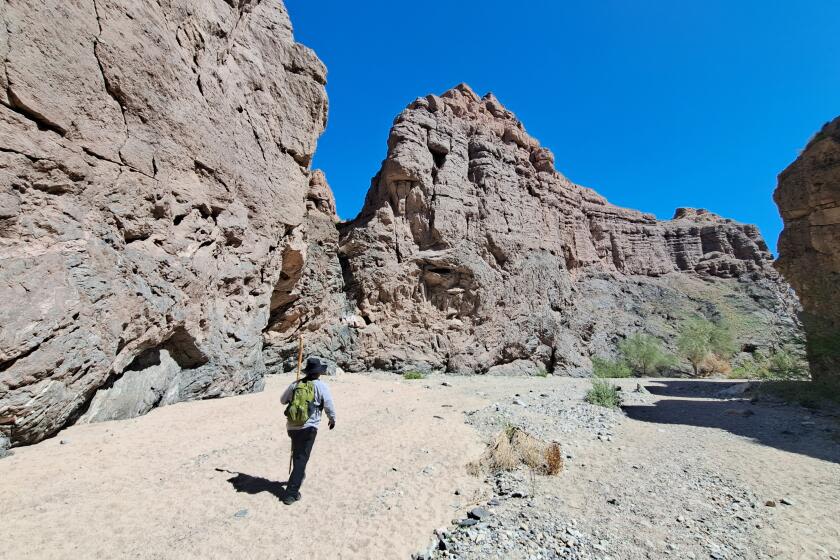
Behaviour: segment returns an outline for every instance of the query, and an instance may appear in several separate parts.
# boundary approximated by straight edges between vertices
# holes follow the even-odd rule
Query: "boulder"
[[[326,192],[312,193],[311,158],[326,119],[325,68],[312,51],[294,41],[288,14],[282,2],[261,0],[156,2],[120,0],[94,0],[89,2],[1,3],[0,50],[5,68],[0,74],[0,414],[18,416],[12,444],[37,442],[79,418],[88,421],[132,417],[162,404],[260,390],[263,380],[262,334],[275,308],[275,294],[286,289],[285,271],[300,265],[300,232],[308,213],[307,193],[320,204],[329,203]]]
[[[756,227],[726,219],[704,210],[678,209],[672,221],[659,221],[652,215],[614,206],[591,189],[574,184],[554,168],[554,155],[526,132],[522,123],[491,94],[480,97],[463,83],[439,96],[431,95],[415,100],[396,118],[388,140],[388,152],[357,219],[340,225],[340,250],[346,293],[366,325],[355,331],[355,360],[370,368],[398,369],[421,367],[465,373],[506,372],[521,366],[524,374],[538,370],[583,375],[591,371],[590,355],[613,353],[618,339],[642,329],[673,343],[678,322],[692,314],[731,319],[746,318],[752,326],[742,333],[744,341],[760,348],[797,330],[797,302],[772,266],[772,258]]]
[[[774,197],[784,222],[784,229],[779,240],[779,257],[776,265],[797,292],[803,308],[802,319],[807,335],[807,351],[814,379],[840,381],[840,117],[825,125],[811,140],[797,159],[779,175],[778,184]]]

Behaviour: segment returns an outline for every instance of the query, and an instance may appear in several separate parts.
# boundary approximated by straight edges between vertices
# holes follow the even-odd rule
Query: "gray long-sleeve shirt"
[[[314,411],[307,421],[303,425],[299,426],[290,424],[287,419],[287,430],[297,430],[312,427],[317,429],[321,419],[321,411],[324,410],[329,418],[334,421],[336,420],[336,413],[331,393],[327,385],[323,381],[314,380]],[[294,390],[299,382],[296,381],[290,384],[286,389],[281,397],[281,403],[285,405],[290,402],[294,394]]]

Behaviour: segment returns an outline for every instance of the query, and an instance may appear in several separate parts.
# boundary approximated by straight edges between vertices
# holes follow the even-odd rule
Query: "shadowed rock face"
[[[289,18],[281,2],[253,0],[192,0],[176,2],[114,0],[75,0],[58,3],[3,2],[0,6],[0,57],[6,64],[0,75],[0,415],[18,416],[13,443],[30,443],[50,435],[80,416],[86,420],[120,418],[144,413],[152,407],[187,399],[216,397],[260,389],[263,381],[262,338],[283,273],[302,260],[295,233],[306,217],[310,159],[326,121],[325,68],[310,50],[294,42]]]
[[[774,197],[784,221],[784,229],[780,237],[778,267],[797,292],[803,307],[802,321],[807,333],[809,358],[814,378],[840,380],[840,117],[826,125],[809,143],[801,155],[779,175],[778,187]]]
[[[458,372],[553,371],[581,374],[588,369],[592,353],[609,354],[621,336],[641,328],[671,341],[679,319],[697,311],[711,317],[748,317],[760,326],[745,334],[751,345],[768,346],[779,332],[795,333],[795,299],[771,266],[772,258],[757,229],[701,210],[679,209],[672,221],[659,222],[651,215],[613,206],[592,190],[574,184],[554,169],[554,155],[526,133],[522,124],[490,94],[481,98],[462,84],[439,97],[432,95],[414,101],[395,121],[388,142],[388,155],[373,182],[359,217],[341,226],[340,249],[348,295],[361,312],[354,355],[356,366],[389,368],[428,367]]]
[[[333,194],[322,171],[317,170],[311,175],[306,214],[302,227],[297,228],[289,250],[296,251],[300,258],[287,260],[272,297],[270,318],[264,336],[265,345],[263,352],[269,372],[291,371],[297,366],[298,337],[304,337],[306,355],[328,356],[337,362],[346,365],[349,361],[349,352],[353,344],[353,332],[346,320],[354,315],[344,292],[344,284],[338,254],[339,235],[336,225],[338,221]]]

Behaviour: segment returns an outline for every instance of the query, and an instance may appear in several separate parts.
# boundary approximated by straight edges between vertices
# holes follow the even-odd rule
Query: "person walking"
[[[290,505],[301,499],[300,488],[305,476],[305,471],[317,433],[323,411],[327,413],[329,430],[335,429],[336,413],[331,393],[327,385],[318,378],[327,371],[327,363],[316,357],[309,357],[303,370],[304,378],[288,385],[281,398],[281,402],[287,405],[285,412],[287,419],[287,433],[291,440],[292,454],[292,471],[287,484],[285,494],[282,500],[284,504]]]

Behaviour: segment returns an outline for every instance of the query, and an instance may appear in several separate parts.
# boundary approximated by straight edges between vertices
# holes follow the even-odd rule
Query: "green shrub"
[[[764,377],[766,370],[759,354],[758,359],[754,358],[745,361],[733,368],[729,375],[729,378],[734,379],[759,379]]]
[[[611,408],[618,408],[621,404],[621,399],[617,387],[613,384],[602,379],[592,379],[592,387],[585,396],[585,401],[591,404]]]
[[[758,384],[757,390],[759,397],[774,397],[809,408],[821,408],[828,403],[834,406],[840,405],[840,385],[832,382],[822,382],[795,380],[768,380]]]
[[[732,356],[736,349],[734,338],[731,328],[725,323],[714,323],[702,318],[691,318],[682,323],[676,343],[680,354],[691,364],[695,375],[699,375],[701,366],[712,353],[719,358],[726,359]]]
[[[632,371],[624,360],[613,360],[597,357],[592,357],[593,371],[593,376],[597,378],[625,378],[632,376]]]
[[[650,335],[639,333],[635,333],[626,339],[620,342],[618,347],[626,363],[634,373],[645,375],[652,375],[657,373],[662,369],[673,364],[673,359],[664,349],[661,341],[657,338]]]
[[[799,347],[789,345],[769,353],[757,352],[753,358],[741,364],[732,370],[731,378],[743,378],[782,381],[806,380],[810,377],[808,364],[804,356],[804,351]]]
[[[809,379],[809,368],[803,354],[789,347],[784,347],[772,353],[766,361],[767,378],[777,380],[805,380]]]
[[[823,328],[821,333],[815,332],[815,329],[810,329],[807,341],[808,354],[814,366],[815,373],[830,372],[840,371],[840,329]]]
[[[421,372],[417,371],[408,371],[403,374],[403,378],[407,380],[415,380],[422,379],[425,377]]]

